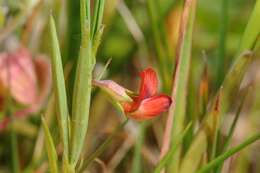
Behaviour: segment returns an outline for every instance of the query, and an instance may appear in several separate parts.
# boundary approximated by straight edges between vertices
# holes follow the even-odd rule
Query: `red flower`
[[[145,120],[150,119],[158,115],[163,112],[167,111],[170,106],[172,101],[170,97],[166,95],[162,94],[158,94],[158,80],[156,74],[154,70],[149,68],[140,73],[141,81],[139,95],[136,95],[132,92],[126,89],[114,82],[110,80],[103,80],[99,81],[95,80],[93,85],[99,86],[111,95],[122,107],[124,111],[128,117],[137,120]]]
[[[27,49],[24,48],[20,48],[13,52],[8,52],[0,53],[0,112],[3,111],[7,94],[5,93],[10,93],[10,95],[14,100],[17,104],[23,107],[15,111],[14,114],[15,117],[23,117],[32,113],[39,111],[47,97],[51,88],[51,66],[48,58],[41,56],[36,57],[38,58],[33,58]],[[0,130],[7,126],[10,120],[9,117],[0,117]]]

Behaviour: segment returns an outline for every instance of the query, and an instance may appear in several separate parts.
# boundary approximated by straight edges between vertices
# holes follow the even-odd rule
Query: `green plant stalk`
[[[65,161],[68,160],[69,147],[68,134],[68,120],[69,116],[68,109],[66,92],[62,62],[59,45],[55,24],[53,17],[51,15],[50,20],[50,27],[52,43],[52,50],[53,54],[52,59],[52,67],[53,73],[54,87],[54,91],[57,102],[57,111],[58,120],[60,128],[60,135],[62,139],[62,143],[64,148],[64,153],[63,151]]]
[[[141,173],[142,171],[141,162],[142,164],[141,159],[142,161],[141,156],[141,152],[142,146],[144,142],[145,134],[147,123],[148,122],[144,122],[140,124],[139,128],[139,132],[136,142],[135,146],[134,155],[133,159],[131,172],[134,173]]]
[[[249,145],[255,142],[260,139],[260,135],[259,133],[252,136],[242,143],[235,147],[227,151],[219,156],[196,172],[197,173],[206,173],[210,171],[213,168],[217,166],[234,154],[240,151]]]
[[[119,131],[123,129],[123,128],[127,123],[129,120],[130,119],[126,119],[123,123],[119,125],[107,139],[92,153],[89,157],[84,160],[82,165],[79,171],[77,172],[83,172],[85,168],[87,168],[90,163],[96,158],[100,156],[107,148]]]
[[[49,165],[50,173],[58,173],[58,169],[57,162],[58,159],[55,147],[52,136],[51,135],[48,127],[46,122],[44,118],[42,116],[42,123],[44,131],[45,139],[45,147],[47,152],[49,163]]]
[[[184,137],[187,135],[192,124],[193,123],[189,123],[182,133],[180,134],[179,135],[177,139],[168,152],[160,161],[157,165],[154,171],[154,173],[160,173],[172,157],[180,145]]]
[[[12,123],[11,125],[10,133],[11,145],[12,161],[12,167],[13,173],[19,173],[20,171],[20,169],[18,153],[17,137],[16,133],[12,126]]]
[[[76,165],[80,157],[80,154],[82,150],[83,146],[88,125],[89,112],[90,104],[91,92],[92,84],[91,86],[92,76],[92,71],[94,66],[93,62],[92,47],[92,42],[90,36],[90,1],[81,0],[80,2],[81,38],[81,43],[79,57],[76,71],[76,75],[74,88],[73,93],[72,112],[71,131],[72,129],[71,135],[71,139],[69,161],[70,165],[75,168]]]
[[[257,0],[254,7],[253,12],[252,12],[247,25],[245,31],[241,40],[240,45],[238,50],[237,55],[239,55],[243,52],[247,50],[252,50],[253,47],[257,38],[258,36],[259,38],[260,28],[260,24],[259,20],[260,16],[260,0]]]
[[[225,65],[226,46],[226,44],[227,28],[228,22],[228,18],[229,0],[221,0],[221,8],[220,25],[219,48],[218,52],[217,69],[217,87],[219,87],[223,81],[224,77],[225,70],[223,70],[223,69]]]
[[[174,82],[175,80],[175,85],[172,92],[173,99],[177,100],[175,107],[169,112],[173,114],[168,116],[174,116],[173,121],[173,125],[171,129],[171,143],[174,144],[174,140],[176,140],[178,135],[183,129],[186,105],[186,94],[189,74],[189,70],[191,58],[192,35],[194,19],[195,19],[196,0],[187,0],[185,3],[182,25],[180,31],[184,35],[180,35],[179,46],[179,50],[177,50],[177,63],[175,77]],[[178,150],[173,158],[169,163],[169,172],[178,172],[179,158],[181,151],[181,147],[179,147]]]

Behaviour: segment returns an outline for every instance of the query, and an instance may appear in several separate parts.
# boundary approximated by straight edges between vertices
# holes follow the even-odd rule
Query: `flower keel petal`
[[[171,98],[169,96],[161,94],[161,95],[154,96],[143,100],[137,110],[133,112],[126,112],[127,116],[136,120],[145,120],[153,118],[163,112],[167,111],[170,106],[172,102]]]

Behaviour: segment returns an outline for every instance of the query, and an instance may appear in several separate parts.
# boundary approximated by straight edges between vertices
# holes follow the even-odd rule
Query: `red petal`
[[[145,120],[150,119],[154,117],[163,112],[167,111],[170,106],[172,102],[171,98],[169,96],[165,95],[161,94],[163,95],[159,95],[148,98],[143,100],[140,104],[140,105],[136,111],[129,113],[126,114],[131,118],[138,120]]]
[[[148,68],[146,69],[140,73],[141,81],[139,93],[139,101],[140,101],[146,98],[151,97],[157,94],[158,85],[158,81],[156,73],[152,68]]]

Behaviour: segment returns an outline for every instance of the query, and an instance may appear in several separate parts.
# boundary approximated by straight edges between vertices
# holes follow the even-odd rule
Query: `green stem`
[[[15,130],[13,128],[11,123],[11,134],[10,132],[11,145],[12,161],[12,167],[13,173],[19,173],[19,166],[20,168],[19,163],[18,149],[17,140],[17,136]]]

